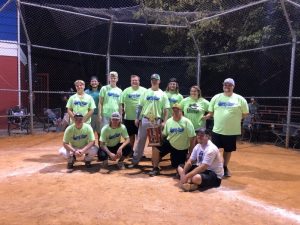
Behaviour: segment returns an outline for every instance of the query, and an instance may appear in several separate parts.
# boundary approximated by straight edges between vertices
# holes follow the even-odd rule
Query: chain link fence
[[[10,29],[5,29],[6,34],[0,31],[1,57],[8,52],[3,45],[14,40],[14,46],[23,57],[25,63],[13,64],[14,81],[8,80],[6,85],[0,87],[0,98],[9,100],[0,111],[2,128],[6,121],[7,108],[20,105],[31,108],[35,121],[42,121],[44,108],[61,108],[63,113],[65,104],[64,96],[71,94],[75,89],[73,84],[76,79],[88,81],[91,76],[97,76],[102,84],[106,84],[108,71],[115,70],[120,74],[118,85],[123,89],[130,85],[130,75],[136,74],[141,77],[141,85],[149,87],[151,73],[159,73],[162,78],[161,89],[165,89],[170,77],[175,77],[179,80],[180,92],[184,95],[189,95],[189,88],[197,83],[201,88],[204,96],[209,99],[216,93],[222,92],[222,81],[229,76],[236,80],[236,92],[248,98],[255,96],[261,104],[286,106],[287,113],[290,104],[292,109],[299,106],[299,87],[300,56],[299,47],[300,23],[300,0],[286,0],[280,1],[268,0],[252,1],[248,0],[226,1],[178,1],[174,4],[163,1],[124,0],[120,1],[73,1],[59,0],[51,1],[43,0],[11,1],[2,0],[0,6],[1,26],[12,24]],[[1,64],[1,79],[7,80],[7,73]],[[296,50],[294,60],[292,54],[294,46]],[[293,86],[289,85],[292,78]],[[12,19],[16,22],[6,22]],[[294,72],[291,77],[291,67]]]

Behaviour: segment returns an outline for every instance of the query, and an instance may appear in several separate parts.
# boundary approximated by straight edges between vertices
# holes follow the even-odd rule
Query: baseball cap
[[[111,116],[111,119],[116,119],[120,120],[121,118],[121,117],[119,112],[113,112]]]
[[[203,134],[210,135],[210,130],[209,130],[205,128],[201,128],[196,131],[197,135],[199,134],[199,135]]]
[[[173,77],[174,78],[170,78],[169,81],[170,82],[177,82],[177,79]]]
[[[77,112],[77,113],[74,114],[74,118],[75,117],[79,118],[82,117],[84,116],[82,114]]]
[[[235,86],[235,82],[232,78],[228,78],[224,80],[223,84],[228,83],[233,85],[234,86]]]
[[[181,110],[182,108],[180,104],[176,103],[171,107],[173,108],[177,108]]]
[[[155,79],[156,80],[160,80],[160,75],[158,74],[152,74],[151,76],[151,80]]]

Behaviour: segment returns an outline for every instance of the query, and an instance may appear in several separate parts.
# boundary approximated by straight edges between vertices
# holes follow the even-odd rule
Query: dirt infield
[[[170,225],[181,224],[185,225],[214,224],[300,224],[300,152],[277,147],[270,145],[255,145],[244,142],[239,144],[237,152],[233,153],[230,166],[233,176],[228,179],[223,180],[220,188],[193,192],[182,192],[178,187],[178,180],[173,178],[175,171],[169,167],[169,160],[164,160],[162,164],[162,175],[155,177],[150,177],[143,172],[151,170],[151,162],[147,160],[143,161],[140,168],[119,171],[113,165],[108,172],[100,168],[100,162],[94,162],[92,168],[87,170],[82,163],[77,163],[75,171],[71,174],[65,173],[66,162],[60,158],[57,152],[62,140],[62,133],[50,133],[41,135],[0,138],[0,224],[8,225],[13,224],[73,224],[111,224],[126,225],[161,224]],[[146,154],[150,157],[151,153],[148,148]]]

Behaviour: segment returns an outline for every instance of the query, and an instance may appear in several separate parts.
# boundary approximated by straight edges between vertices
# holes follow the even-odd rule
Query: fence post
[[[292,39],[291,61],[290,66],[290,77],[289,86],[288,103],[287,122],[287,127],[286,136],[285,147],[287,148],[289,147],[289,143],[291,116],[292,101],[293,93],[293,87],[294,75],[295,59],[296,47],[297,41],[295,32],[291,24],[291,22],[285,6],[284,0],[280,0],[281,5],[283,10],[284,15],[287,22]]]
[[[107,59],[106,66],[106,81],[108,85],[109,82],[108,77],[109,79],[108,75],[111,69],[110,70],[111,58],[110,54],[111,48],[111,41],[112,37],[113,21],[113,17],[111,17],[109,29],[108,34],[108,43],[107,50],[106,61]]]

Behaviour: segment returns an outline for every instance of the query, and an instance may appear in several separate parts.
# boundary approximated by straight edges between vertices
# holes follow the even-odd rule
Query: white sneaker
[[[118,162],[117,165],[120,170],[124,170],[125,168],[124,162],[122,161],[120,162]]]

